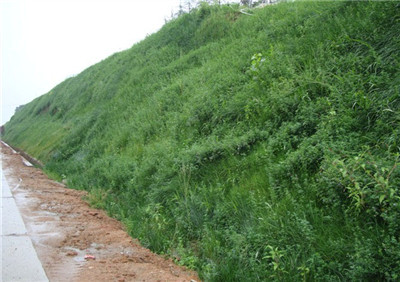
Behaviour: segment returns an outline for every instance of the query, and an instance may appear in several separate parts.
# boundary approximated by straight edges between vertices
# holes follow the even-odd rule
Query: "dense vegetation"
[[[400,279],[400,171],[399,166],[400,130],[400,4],[393,2],[323,2],[283,3],[249,11],[253,16],[240,13],[238,6],[212,6],[205,4],[167,23],[162,29],[126,51],[116,54],[72,77],[18,111],[6,126],[4,139],[43,161],[47,172],[55,177],[66,178],[69,186],[90,191],[89,201],[124,222],[130,234],[154,251],[167,254],[198,271],[202,279],[210,281],[255,281],[259,280],[304,281],[316,280],[331,281],[376,281]]]

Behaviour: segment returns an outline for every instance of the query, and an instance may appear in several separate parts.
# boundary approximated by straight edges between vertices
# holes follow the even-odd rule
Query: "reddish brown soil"
[[[195,273],[176,265],[171,261],[152,253],[147,249],[141,246],[138,241],[131,238],[118,221],[107,216],[104,211],[91,208],[83,199],[87,193],[67,188],[62,184],[51,180],[39,169],[26,166],[22,161],[22,157],[1,143],[3,169],[23,218],[40,260],[50,281],[178,281],[200,281]],[[85,259],[86,254],[95,257]]]

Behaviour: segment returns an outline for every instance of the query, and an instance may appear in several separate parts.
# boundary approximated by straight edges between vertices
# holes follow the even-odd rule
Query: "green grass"
[[[66,177],[69,187],[91,191],[87,199],[95,206],[103,208],[125,224],[129,233],[154,251],[180,258],[179,262],[197,270],[205,281],[396,281],[400,274],[400,172],[399,168],[400,74],[400,6],[394,2],[308,2],[295,1],[251,10],[252,16],[241,14],[238,7],[204,5],[167,23],[161,30],[125,51],[115,54],[58,85],[48,93],[28,104],[6,124],[3,139],[40,159],[54,177]]]

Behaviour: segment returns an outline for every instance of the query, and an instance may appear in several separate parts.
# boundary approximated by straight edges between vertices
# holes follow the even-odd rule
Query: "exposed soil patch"
[[[48,277],[50,281],[193,281],[200,281],[195,273],[176,265],[171,261],[150,252],[127,234],[120,222],[107,216],[104,211],[91,208],[82,198],[87,192],[68,189],[62,184],[51,180],[38,168],[25,166],[19,153],[14,153],[11,149],[1,144],[2,152],[1,152],[3,168],[17,204],[20,210],[29,234]]]

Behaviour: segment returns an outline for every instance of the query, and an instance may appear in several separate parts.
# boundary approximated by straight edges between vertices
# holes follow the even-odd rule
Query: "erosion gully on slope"
[[[14,198],[21,213],[29,235],[50,281],[194,281],[199,281],[196,274],[180,266],[175,265],[172,261],[151,253],[148,249],[140,246],[138,242],[130,237],[119,222],[107,216],[104,211],[93,209],[81,198],[86,196],[86,192],[66,188],[63,184],[50,180],[40,169],[28,166],[22,160],[20,155],[1,143],[2,150],[1,157],[4,171],[13,193]]]

